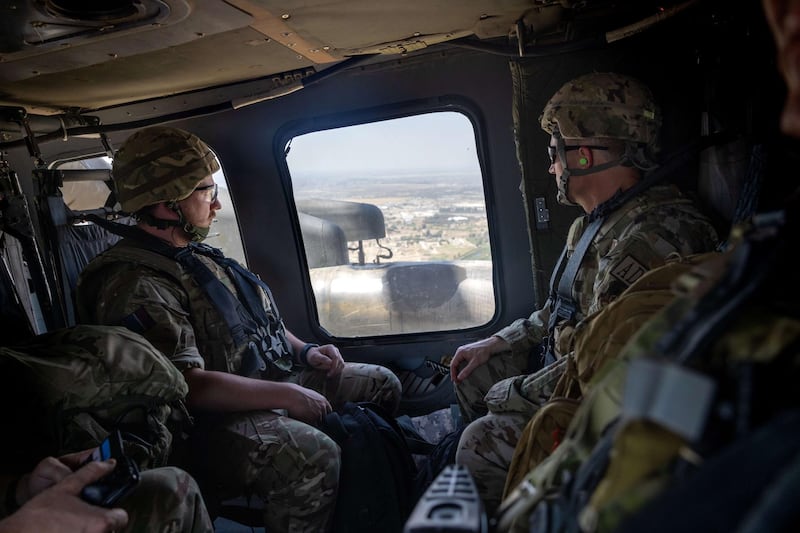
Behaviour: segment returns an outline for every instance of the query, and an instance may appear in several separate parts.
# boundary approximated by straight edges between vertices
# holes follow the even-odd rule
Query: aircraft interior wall
[[[538,126],[538,115],[551,93],[574,74],[595,70],[617,70],[639,76],[648,83],[664,106],[664,146],[665,153],[700,135],[705,111],[712,123],[751,135],[774,131],[773,99],[759,97],[775,89],[774,67],[762,58],[767,39],[756,17],[751,28],[746,16],[714,24],[706,20],[681,18],[685,40],[664,45],[664,33],[676,31],[671,22],[642,35],[634,35],[600,49],[584,49],[523,59],[456,48],[342,70],[321,82],[285,96],[232,110],[169,122],[197,133],[211,145],[222,162],[239,222],[249,266],[272,284],[286,321],[303,337],[324,341],[328,336],[315,325],[312,293],[305,274],[299,229],[291,204],[290,183],[281,159],[282,141],[295,133],[461,103],[477,124],[495,261],[498,313],[491,323],[466,331],[380,339],[380,347],[371,339],[342,339],[338,341],[353,359],[389,360],[415,353],[436,358],[468,340],[482,338],[545,301],[547,279],[559,253],[566,229],[578,211],[555,204],[555,189],[544,150],[548,136]],[[144,123],[158,116],[216,103],[224,98],[222,90],[209,90],[97,111],[102,124]],[[102,151],[99,140],[72,138],[68,142],[54,141],[40,145],[45,161],[89,150]],[[510,62],[542,80],[531,93],[515,95]],[[23,188],[30,191],[31,160],[24,147],[9,150],[11,164],[23,178]],[[544,198],[551,220],[543,227],[536,227],[533,198]],[[229,89],[231,94],[246,95],[258,93],[261,83],[254,82]],[[524,119],[515,133],[512,104],[524,101]],[[118,146],[132,130],[109,131],[111,146]],[[527,206],[518,189],[524,175]],[[521,169],[517,148],[525,152]],[[687,173],[687,184],[692,187],[694,177]]]

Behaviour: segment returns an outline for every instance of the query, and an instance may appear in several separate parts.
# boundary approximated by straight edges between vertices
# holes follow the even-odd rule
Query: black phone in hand
[[[113,457],[116,461],[116,465],[113,471],[102,478],[84,487],[81,493],[81,498],[91,504],[106,507],[112,507],[133,490],[138,484],[140,477],[137,464],[125,455],[120,432],[116,429],[101,443],[84,464],[93,461],[103,461]]]

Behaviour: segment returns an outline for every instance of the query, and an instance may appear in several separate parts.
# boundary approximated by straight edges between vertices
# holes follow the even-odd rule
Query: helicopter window
[[[333,335],[352,337],[465,329],[486,324],[495,313],[492,261],[482,175],[477,152],[476,137],[472,122],[461,112],[441,111],[313,132],[293,137],[286,145],[286,158],[320,324]]]

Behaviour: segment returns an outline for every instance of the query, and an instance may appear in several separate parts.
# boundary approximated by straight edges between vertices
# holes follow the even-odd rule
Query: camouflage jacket
[[[124,239],[89,263],[81,274],[76,291],[76,309],[82,322],[125,326],[140,333],[170,358],[180,370],[195,367],[232,373],[242,373],[243,362],[252,346],[236,344],[220,310],[215,307],[189,271],[175,260],[148,249],[130,239]],[[284,369],[292,367],[292,355],[284,324],[280,319],[274,302],[268,292],[260,290],[261,302],[267,314],[276,325],[272,330],[264,332],[269,346],[277,351],[279,362]],[[236,295],[236,289],[230,277],[220,265],[202,254],[195,254],[232,293]]]
[[[672,284],[675,298],[657,312],[596,372],[588,384],[586,395],[570,423],[565,436],[554,452],[531,470],[508,498],[532,503],[515,519],[511,531],[526,531],[536,498],[524,486],[535,487],[538,495],[558,493],[565,479],[574,479],[574,472],[602,449],[596,445],[607,436],[613,437],[613,446],[604,452],[608,462],[605,472],[583,473],[584,479],[597,481],[595,485],[568,488],[562,496],[569,501],[580,502],[570,490],[583,492],[586,500],[579,509],[562,510],[563,515],[579,521],[581,530],[610,531],[671,484],[677,456],[703,458],[697,465],[710,461],[734,435],[741,440],[743,436],[730,428],[746,412],[752,429],[788,407],[796,407],[796,394],[790,392],[798,379],[800,335],[800,321],[795,312],[798,284],[789,282],[794,264],[787,257],[795,248],[789,243],[780,254],[774,254],[765,246],[758,247],[751,264],[767,264],[768,271],[751,294],[722,320],[694,314],[701,306],[708,310],[721,309],[743,293],[742,285],[732,282],[728,272],[739,272],[743,281],[753,278],[753,270],[732,262],[745,235],[750,242],[767,241],[774,236],[779,245],[783,236],[769,229],[749,233],[745,224],[731,231],[732,248],[695,266]],[[683,347],[683,343],[699,347],[692,360],[682,362],[673,344]],[[667,416],[658,416],[654,405],[671,406]],[[745,390],[738,380],[744,376],[754,376]],[[600,314],[617,313],[613,305]],[[694,325],[688,332],[677,326]],[[650,382],[641,378],[649,372]],[[711,381],[714,388],[703,389]]]
[[[685,256],[713,250],[718,245],[718,236],[710,220],[699,211],[693,202],[686,197],[673,185],[656,185],[629,200],[607,216],[585,254],[572,287],[572,297],[577,306],[576,322],[597,311],[612,301],[647,271],[664,264],[670,256]],[[513,351],[528,351],[546,336],[551,304],[549,298],[544,306],[525,319],[519,319],[495,334],[510,344]],[[574,220],[567,238],[567,258],[572,254],[588,222],[588,216],[584,215]],[[566,352],[573,324],[562,323],[556,325],[556,352],[560,356]]]

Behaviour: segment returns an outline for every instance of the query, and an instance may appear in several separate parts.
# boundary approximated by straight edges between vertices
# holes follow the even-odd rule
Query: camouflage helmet
[[[177,201],[187,198],[201,181],[215,172],[220,168],[215,156],[207,144],[193,134],[177,128],[162,126],[153,126],[137,131],[128,138],[117,152],[113,160],[112,175],[116,195],[123,211],[133,214],[146,206],[168,201]]]
[[[563,138],[600,138],[615,139],[648,145],[653,149],[657,149],[659,132],[662,118],[660,110],[648,88],[637,79],[614,73],[590,73],[576,78],[566,83],[554,94],[546,105],[540,119],[542,128],[551,134],[557,129]]]

